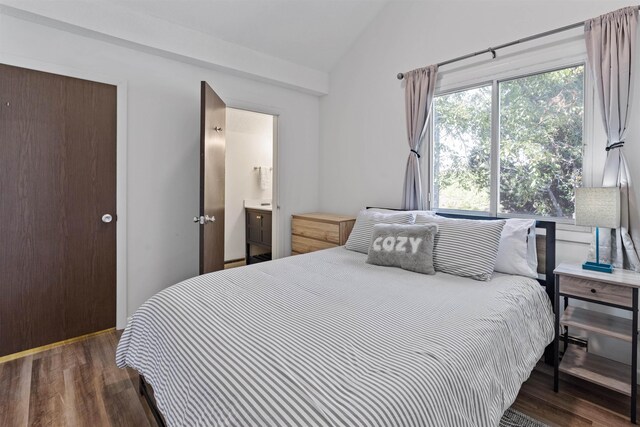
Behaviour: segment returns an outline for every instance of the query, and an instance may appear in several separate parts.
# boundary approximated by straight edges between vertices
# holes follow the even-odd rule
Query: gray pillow
[[[346,249],[367,254],[371,240],[373,226],[376,224],[413,224],[416,215],[411,213],[399,212],[391,214],[387,213],[379,213],[370,211],[365,209],[358,214],[356,221],[347,241],[345,247]]]
[[[437,224],[439,230],[434,242],[434,266],[437,271],[478,280],[487,281],[491,279],[497,257],[501,234],[505,220],[482,220],[454,219],[437,216],[416,215],[416,224]]]
[[[426,274],[435,274],[433,263],[433,249],[435,237],[438,231],[438,226],[434,224],[418,225],[376,224],[373,228],[371,242],[368,252],[367,263],[377,265],[399,267],[406,270]]]

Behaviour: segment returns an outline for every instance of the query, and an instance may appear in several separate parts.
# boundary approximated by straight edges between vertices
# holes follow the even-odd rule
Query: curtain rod
[[[486,49],[461,56],[438,63],[437,66],[439,67],[487,53],[491,53],[494,59],[496,58],[496,51],[505,48],[518,44],[530,41],[573,29],[582,26],[584,26],[587,21],[582,21],[576,23],[554,29],[536,34],[520,39],[499,45],[495,47],[490,47]],[[398,73],[397,76],[398,80],[402,80],[404,77],[404,73]],[[640,6],[635,6],[636,8],[640,10]]]

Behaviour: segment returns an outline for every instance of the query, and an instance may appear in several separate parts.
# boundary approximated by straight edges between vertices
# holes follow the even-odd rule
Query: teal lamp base
[[[600,228],[596,227],[596,262],[587,261],[582,264],[582,269],[608,273],[613,273],[613,267],[611,264],[601,263],[599,261],[599,229]]]
[[[582,264],[582,269],[608,273],[613,273],[613,267],[611,264],[607,264],[588,261]]]

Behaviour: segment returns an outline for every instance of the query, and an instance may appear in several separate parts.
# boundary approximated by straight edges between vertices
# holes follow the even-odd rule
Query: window
[[[433,187],[432,204],[433,208],[487,212],[491,214],[538,216],[561,218],[573,218],[574,208],[574,188],[582,182],[583,152],[584,66],[580,65],[512,79],[495,81],[488,84],[435,97],[433,109]]]
[[[434,103],[434,206],[441,208],[490,212],[490,187],[491,115],[492,87],[489,85],[435,97]]]

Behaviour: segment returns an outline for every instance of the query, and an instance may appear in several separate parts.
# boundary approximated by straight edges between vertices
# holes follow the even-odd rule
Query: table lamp
[[[575,220],[576,225],[596,227],[596,262],[585,261],[581,268],[595,271],[613,273],[613,268],[610,264],[600,263],[599,254],[599,228],[618,228],[620,223],[620,192],[618,187],[608,187],[604,188],[576,188]]]

